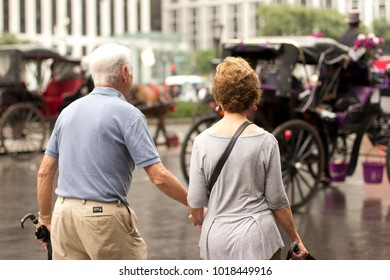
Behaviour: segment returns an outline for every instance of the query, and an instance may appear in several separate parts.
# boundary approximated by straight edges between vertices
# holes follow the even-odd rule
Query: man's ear
[[[128,75],[128,70],[126,65],[124,65],[123,67],[122,65],[121,72],[121,76],[123,81],[126,81],[128,79],[129,73]]]

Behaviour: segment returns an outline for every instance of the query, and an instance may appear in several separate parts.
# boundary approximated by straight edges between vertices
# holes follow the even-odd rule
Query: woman
[[[217,104],[224,112],[224,117],[214,125],[203,132],[195,139],[191,158],[188,200],[191,214],[190,218],[195,226],[201,226],[202,230],[200,240],[200,254],[202,259],[281,259],[280,252],[284,244],[275,220],[278,221],[292,241],[298,242],[299,253],[293,255],[294,260],[304,258],[308,253],[296,229],[292,214],[282,181],[279,150],[276,139],[269,133],[254,124],[249,125],[243,132],[237,141],[216,182],[209,196],[207,191],[210,177],[220,157],[235,131],[246,119],[247,111],[258,103],[261,95],[259,79],[255,72],[244,59],[235,57],[227,57],[218,65],[212,87],[212,91]]]

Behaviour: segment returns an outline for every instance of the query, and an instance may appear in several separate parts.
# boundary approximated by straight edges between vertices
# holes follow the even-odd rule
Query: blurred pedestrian
[[[259,78],[255,72],[243,58],[227,57],[217,66],[216,73],[212,86],[212,92],[219,107],[225,112],[222,119],[196,137],[192,151],[190,170],[190,177],[188,199],[191,213],[190,218],[195,226],[201,226],[200,253],[202,259],[281,259],[281,249],[284,245],[276,220],[292,241],[298,242],[300,253],[292,255],[295,260],[305,257],[308,253],[296,229],[288,199],[283,185],[278,144],[273,135],[254,124],[247,126],[237,141],[220,174],[212,190],[208,196],[208,185],[212,173],[220,157],[232,136],[240,125],[247,121],[247,111],[258,103],[261,95]]]
[[[53,249],[53,259],[103,259],[147,259],[147,247],[137,228],[137,217],[130,207],[127,196],[132,180],[132,173],[135,167],[143,168],[160,191],[182,204],[187,206],[187,191],[177,178],[164,167],[149,132],[145,116],[136,108],[128,102],[133,79],[133,69],[130,49],[116,44],[104,44],[93,51],[90,57],[90,71],[95,87],[88,95],[73,102],[61,112],[56,123],[45,152],[37,177],[37,191],[40,222],[50,229]],[[52,199],[57,169],[58,171],[58,182],[55,191],[57,198],[52,215]]]
[[[355,41],[359,34],[360,22],[361,22],[359,16],[360,15],[358,10],[354,9],[349,12],[348,17],[346,20],[347,25],[348,23],[348,28],[342,35],[339,40],[339,42],[347,46],[352,47],[354,46]]]

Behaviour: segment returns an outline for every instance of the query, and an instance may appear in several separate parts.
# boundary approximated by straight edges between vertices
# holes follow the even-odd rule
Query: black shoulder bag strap
[[[208,190],[208,194],[210,194],[213,187],[224,165],[224,164],[229,156],[232,149],[235,144],[235,143],[239,136],[248,125],[252,124],[253,123],[249,121],[245,121],[237,130],[231,139],[224,152],[220,158],[218,162],[214,171],[211,176]]]

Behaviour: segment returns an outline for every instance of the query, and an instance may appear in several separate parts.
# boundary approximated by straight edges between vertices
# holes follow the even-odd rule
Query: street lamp
[[[219,53],[220,47],[221,37],[223,29],[223,24],[217,20],[214,20],[213,23],[213,39],[216,56],[218,58],[220,58],[220,51]]]

